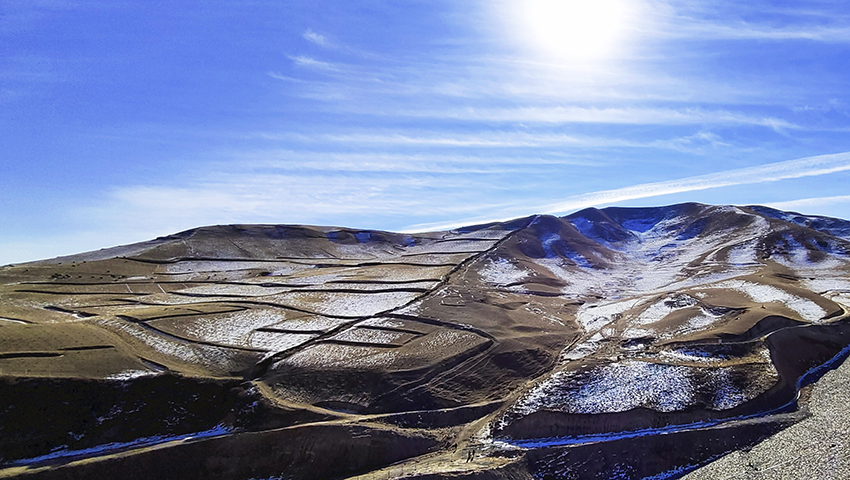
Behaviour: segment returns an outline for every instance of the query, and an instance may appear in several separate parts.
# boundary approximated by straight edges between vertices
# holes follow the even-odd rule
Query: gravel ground
[[[828,373],[814,385],[809,405],[810,417],[761,442],[748,452],[736,451],[683,477],[688,480],[705,479],[709,480],[730,479],[766,480],[771,479],[850,479],[850,423],[850,362],[845,362],[841,367]]]

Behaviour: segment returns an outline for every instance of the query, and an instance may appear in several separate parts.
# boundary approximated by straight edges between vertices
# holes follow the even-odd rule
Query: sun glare
[[[615,56],[625,47],[632,21],[637,14],[634,4],[628,0],[525,0],[517,3],[516,19],[520,21],[520,34],[540,53],[558,60],[575,61],[588,61],[601,60]]]

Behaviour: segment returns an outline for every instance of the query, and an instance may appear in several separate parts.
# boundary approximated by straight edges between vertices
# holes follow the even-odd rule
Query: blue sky
[[[850,218],[850,40],[850,6],[841,1],[775,2],[626,0],[426,1],[122,1],[4,0],[0,16],[0,265],[139,241],[201,225],[233,223],[300,223],[394,230],[421,230],[540,213],[564,214],[591,205],[659,205],[687,201],[722,204],[766,204],[807,213]]]

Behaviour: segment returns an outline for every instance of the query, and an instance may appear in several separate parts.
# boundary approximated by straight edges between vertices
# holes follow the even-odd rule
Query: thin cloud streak
[[[409,134],[395,133],[355,134],[324,134],[310,135],[286,133],[282,134],[270,133],[258,133],[250,135],[267,140],[299,140],[314,143],[323,143],[330,142],[361,145],[398,145],[464,147],[531,147],[543,145],[570,145],[589,144],[600,146],[617,142],[611,139],[598,139],[590,141],[566,135],[549,135],[527,134],[512,132],[503,132],[499,133],[487,133],[475,135],[455,136],[444,135],[430,136],[417,136]]]
[[[103,203],[78,210],[75,215],[87,219],[96,218],[113,228],[135,230],[143,226],[153,232],[209,224],[236,223],[311,223],[328,221],[337,222],[341,218],[359,215],[370,217],[381,216],[409,216],[426,211],[427,215],[470,216],[484,209],[503,209],[509,205],[487,202],[483,205],[472,200],[480,190],[470,176],[418,176],[402,174],[390,179],[383,175],[370,177],[343,175],[337,177],[290,173],[251,173],[215,172],[205,181],[195,181],[189,186],[136,185],[114,189]],[[449,193],[444,192],[439,188],[447,188]]]
[[[467,135],[434,134],[394,133],[309,134],[256,132],[243,137],[279,141],[295,141],[320,144],[337,143],[362,146],[425,147],[468,148],[508,148],[567,147],[593,149],[630,148],[648,148],[699,153],[697,149],[688,147],[700,141],[718,146],[724,145],[716,135],[701,133],[687,136],[647,141],[639,141],[622,138],[599,136],[577,136],[562,134],[536,134],[513,131],[495,132],[491,130],[482,133]],[[517,161],[524,161],[523,157],[519,156]]]
[[[495,215],[488,217],[479,217],[460,222],[435,223],[411,225],[402,231],[407,232],[417,232],[455,228],[473,223],[508,220],[524,214],[536,213],[561,215],[585,208],[603,206],[631,200],[656,197],[671,194],[733,186],[773,182],[782,180],[824,175],[844,171],[850,171],[850,151],[835,154],[816,156],[769,164],[668,181],[641,184],[617,189],[599,191],[573,196],[564,201],[535,208],[522,208],[525,213],[521,213],[520,207],[514,207],[500,215]],[[830,198],[843,201],[844,196]],[[770,204],[774,206],[782,206],[783,202]]]
[[[822,11],[810,3],[789,4],[788,8],[775,8],[775,2],[752,2],[748,3],[716,1],[710,2],[699,2],[675,0],[660,0],[653,3],[647,12],[649,23],[644,23],[642,30],[644,35],[663,40],[679,39],[705,41],[720,40],[795,41],[808,41],[824,43],[850,43],[850,27],[840,3],[836,3],[837,9],[821,3]],[[769,18],[775,21],[770,24],[754,19]],[[777,25],[776,19],[783,21],[785,25]]]
[[[836,154],[816,156],[753,167],[745,168],[669,181],[648,183],[617,189],[596,192],[575,196],[565,201],[543,207],[541,211],[548,214],[564,213],[582,208],[631,200],[684,192],[704,190],[736,185],[756,184],[782,180],[822,175],[850,170],[850,151]]]
[[[272,78],[279,80],[298,83],[309,83],[308,81],[284,75],[274,72],[267,72],[267,75]]]
[[[538,166],[567,166],[602,167],[607,163],[568,156],[564,157],[545,157],[537,155],[506,157],[508,156],[477,156],[442,154],[431,155],[425,154],[359,153],[303,151],[286,150],[260,150],[253,152],[237,152],[233,154],[234,160],[241,162],[240,169],[253,170],[259,168],[316,170],[321,171],[371,172],[388,174],[399,173],[464,173],[518,171],[528,173],[529,167]]]
[[[302,67],[334,72],[339,72],[342,70],[339,66],[312,58],[305,55],[300,55],[296,56],[288,56],[297,66]]]
[[[627,108],[590,108],[575,106],[558,106],[556,107],[527,107],[511,109],[472,109],[441,112],[413,112],[411,116],[430,116],[444,118],[483,121],[512,122],[568,123],[626,124],[633,125],[679,125],[702,124],[743,125],[765,126],[775,130],[784,129],[797,129],[801,127],[780,119],[769,117],[756,117],[722,110],[710,111],[694,109],[648,108],[633,107]]]
[[[783,210],[804,208],[807,207],[816,207],[846,203],[850,203],[850,195],[843,195],[839,196],[817,197],[778,202],[767,203],[766,206]]]
[[[769,40],[778,41],[801,40],[825,43],[845,43],[850,42],[850,28],[844,27],[773,28],[744,22],[739,22],[732,24],[724,24],[704,22],[693,22],[674,26],[674,27],[661,35],[671,38],[683,38],[704,40],[708,39],[717,40]]]
[[[322,35],[315,32],[311,29],[307,29],[303,34],[302,37],[310,42],[315,44],[326,48],[330,46],[330,44],[326,38]]]

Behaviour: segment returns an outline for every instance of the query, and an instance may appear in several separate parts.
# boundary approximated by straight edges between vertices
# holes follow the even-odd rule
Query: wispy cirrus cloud
[[[801,2],[786,4],[757,0],[745,3],[720,0],[708,2],[673,0],[645,2],[644,12],[650,20],[652,29],[644,28],[644,35],[664,39],[680,39],[706,41],[718,40],[807,41],[826,43],[841,43],[850,42],[850,20],[842,2]]]
[[[768,203],[765,205],[775,208],[784,210],[793,209],[798,209],[850,203],[850,195],[842,195],[838,196],[817,197],[798,199],[794,200]]]
[[[95,219],[120,231],[134,233],[140,237],[177,231],[201,225],[236,223],[279,223],[346,224],[366,228],[381,218],[394,217],[401,218],[441,216],[473,216],[482,208],[498,209],[508,207],[507,202],[476,202],[472,201],[482,190],[471,175],[412,175],[407,172],[364,174],[341,172],[331,176],[320,172],[303,172],[282,169],[275,171],[239,173],[219,171],[185,185],[138,185],[115,188],[107,196],[107,201],[73,212],[81,219]]]
[[[302,37],[310,42],[323,47],[327,48],[331,46],[331,44],[326,37],[322,35],[317,33],[311,29],[307,29],[302,35]]]
[[[303,171],[275,160],[274,155],[257,153],[266,163],[261,164],[252,158],[240,158],[246,171],[235,170],[213,172],[186,185],[139,185],[116,188],[108,196],[107,202],[75,212],[81,218],[94,218],[122,233],[122,239],[145,238],[203,225],[229,223],[296,223],[343,224],[365,228],[401,229],[407,231],[437,230],[493,220],[503,220],[533,213],[562,214],[590,206],[604,206],[630,200],[655,197],[669,194],[822,175],[850,170],[850,152],[812,157],[661,182],[647,183],[571,196],[561,202],[550,204],[534,203],[527,198],[493,195],[505,190],[504,186],[486,184],[482,179],[506,173],[503,169],[486,167],[481,158],[458,158],[455,171],[432,164],[417,169],[414,164],[423,157],[387,155],[387,164],[397,160],[409,162],[411,168],[388,168],[384,165],[359,165],[368,159],[368,154],[339,155],[340,159],[354,163],[338,165],[331,161],[317,167],[340,169],[332,176],[316,171]],[[793,208],[815,202],[841,202],[850,200],[849,196],[772,204],[780,208]],[[442,218],[461,219],[452,222],[424,223],[403,227],[403,221]],[[310,158],[310,154],[302,152],[278,152],[286,158],[294,154],[293,162]],[[394,218],[395,227],[379,227],[381,219]],[[478,162],[465,169],[460,164],[465,161]],[[514,175],[518,178],[525,177],[520,168]],[[502,158],[508,165],[514,159]],[[489,200],[480,201],[481,194]]]
[[[296,56],[288,56],[296,66],[302,67],[327,71],[334,72],[339,72],[343,69],[338,65],[318,60],[305,55],[298,55]]]
[[[545,156],[539,153],[521,157],[512,156],[451,154],[451,152],[406,154],[381,152],[360,153],[324,151],[301,151],[272,149],[249,152],[234,152],[234,161],[244,164],[246,169],[274,168],[278,169],[347,172],[465,174],[482,173],[504,173],[508,172],[527,173],[532,169],[544,166],[573,167],[604,167],[606,162],[594,161],[574,155],[560,153],[551,153]]]
[[[498,148],[517,147],[531,147],[545,145],[615,145],[616,141],[609,138],[592,140],[561,134],[535,134],[511,131],[501,132],[486,131],[470,134],[460,135],[449,132],[391,132],[359,133],[341,133],[311,134],[256,132],[248,136],[268,140],[291,141],[295,140],[311,143],[336,143],[349,145],[398,146],[465,147],[494,147]]]
[[[501,130],[491,129],[467,134],[458,134],[451,132],[384,131],[343,133],[320,133],[308,134],[296,133],[254,132],[244,137],[284,142],[297,142],[309,145],[324,145],[329,153],[321,154],[326,158],[333,155],[333,148],[344,146],[376,149],[372,158],[383,154],[379,149],[385,148],[396,149],[439,148],[447,151],[521,149],[527,153],[514,153],[514,162],[521,163],[541,157],[532,150],[540,148],[570,148],[565,153],[591,150],[604,151],[627,148],[668,150],[702,155],[711,149],[731,146],[718,135],[702,129],[692,134],[653,139],[633,138],[609,135],[575,135],[553,132],[536,133],[511,129]],[[444,162],[450,154],[446,153],[438,156],[427,156],[429,161]]]
[[[823,175],[850,170],[850,151],[835,154],[816,156],[769,164],[668,181],[648,183],[622,188],[595,192],[574,196],[564,201],[542,207],[542,213],[564,213],[574,210],[587,207],[678,193],[718,188],[730,186],[773,182],[781,180]]]
[[[267,72],[268,76],[275,79],[285,81],[305,84],[310,82],[305,80],[285,75],[275,72]]]
[[[0,70],[0,101],[7,131],[3,153],[15,160],[1,177],[12,205],[0,212],[8,231],[31,220],[17,213],[36,198],[52,205],[37,217],[73,218],[73,228],[97,230],[88,248],[100,248],[110,232],[123,232],[130,241],[205,224],[240,222],[328,223],[394,229],[413,223],[448,221],[463,223],[652,198],[734,203],[763,203],[849,216],[843,184],[850,174],[826,175],[847,170],[843,158],[807,156],[850,150],[847,93],[846,45],[850,42],[850,16],[840,0],[782,3],[771,0],[616,0],[613,4],[645,5],[627,21],[620,50],[600,61],[574,62],[552,54],[554,48],[586,45],[587,40],[549,44],[517,42],[537,30],[504,15],[498,23],[487,12],[506,2],[518,13],[531,2],[516,0],[461,2],[380,2],[367,9],[354,3],[287,2],[284,16],[275,2],[258,2],[252,16],[233,2],[213,2],[201,12],[174,4],[167,15],[145,2],[70,2],[38,0],[35,5],[66,4],[74,8],[34,8],[31,1],[13,0],[12,17],[0,20],[0,29],[34,47],[24,57],[12,55]],[[140,17],[153,21],[145,36],[170,27],[156,22],[177,17],[197,19],[178,31],[164,55],[153,55],[122,32],[138,31]],[[204,63],[205,77],[191,93],[170,79],[184,74],[200,38],[235,47],[217,50],[221,62]],[[773,188],[753,188],[748,185],[796,178]],[[733,168],[799,157],[796,161],[739,169]],[[45,230],[35,225],[27,230],[34,240]],[[80,205],[92,206],[88,212],[68,213]],[[133,100],[134,109],[115,108]],[[246,23],[221,21],[237,16]],[[105,20],[116,28],[99,29]]]
[[[764,183],[797,178],[825,175],[850,170],[850,152],[809,157],[745,168],[728,170],[716,173],[666,181],[647,183],[571,196],[560,202],[535,207],[526,205],[519,208],[513,206],[502,212],[489,216],[481,216],[462,222],[419,224],[408,227],[405,231],[414,231],[435,230],[459,227],[474,222],[505,220],[514,218],[523,212],[531,212],[560,215],[590,207],[599,207],[637,199],[650,198],[679,193],[713,189],[732,186]],[[843,202],[850,199],[850,195],[820,199],[807,199],[790,202],[779,202],[769,204],[777,208],[798,208],[805,205],[808,200],[812,205],[822,201]]]
[[[805,27],[792,26],[778,28],[744,22],[729,23],[725,24],[702,22],[684,23],[670,31],[670,36],[678,38],[697,38],[701,40],[711,39],[726,40],[758,40],[777,41],[802,40],[826,43],[845,43],[850,42],[850,27],[813,26]]]
[[[587,123],[629,125],[681,125],[704,124],[741,125],[763,126],[774,129],[799,129],[797,125],[778,118],[750,115],[724,110],[715,110],[692,108],[674,108],[630,107],[604,108],[569,105],[565,106],[526,107],[504,109],[482,108],[459,109],[436,112],[412,112],[412,116],[431,116],[456,119],[497,122],[577,123]]]

